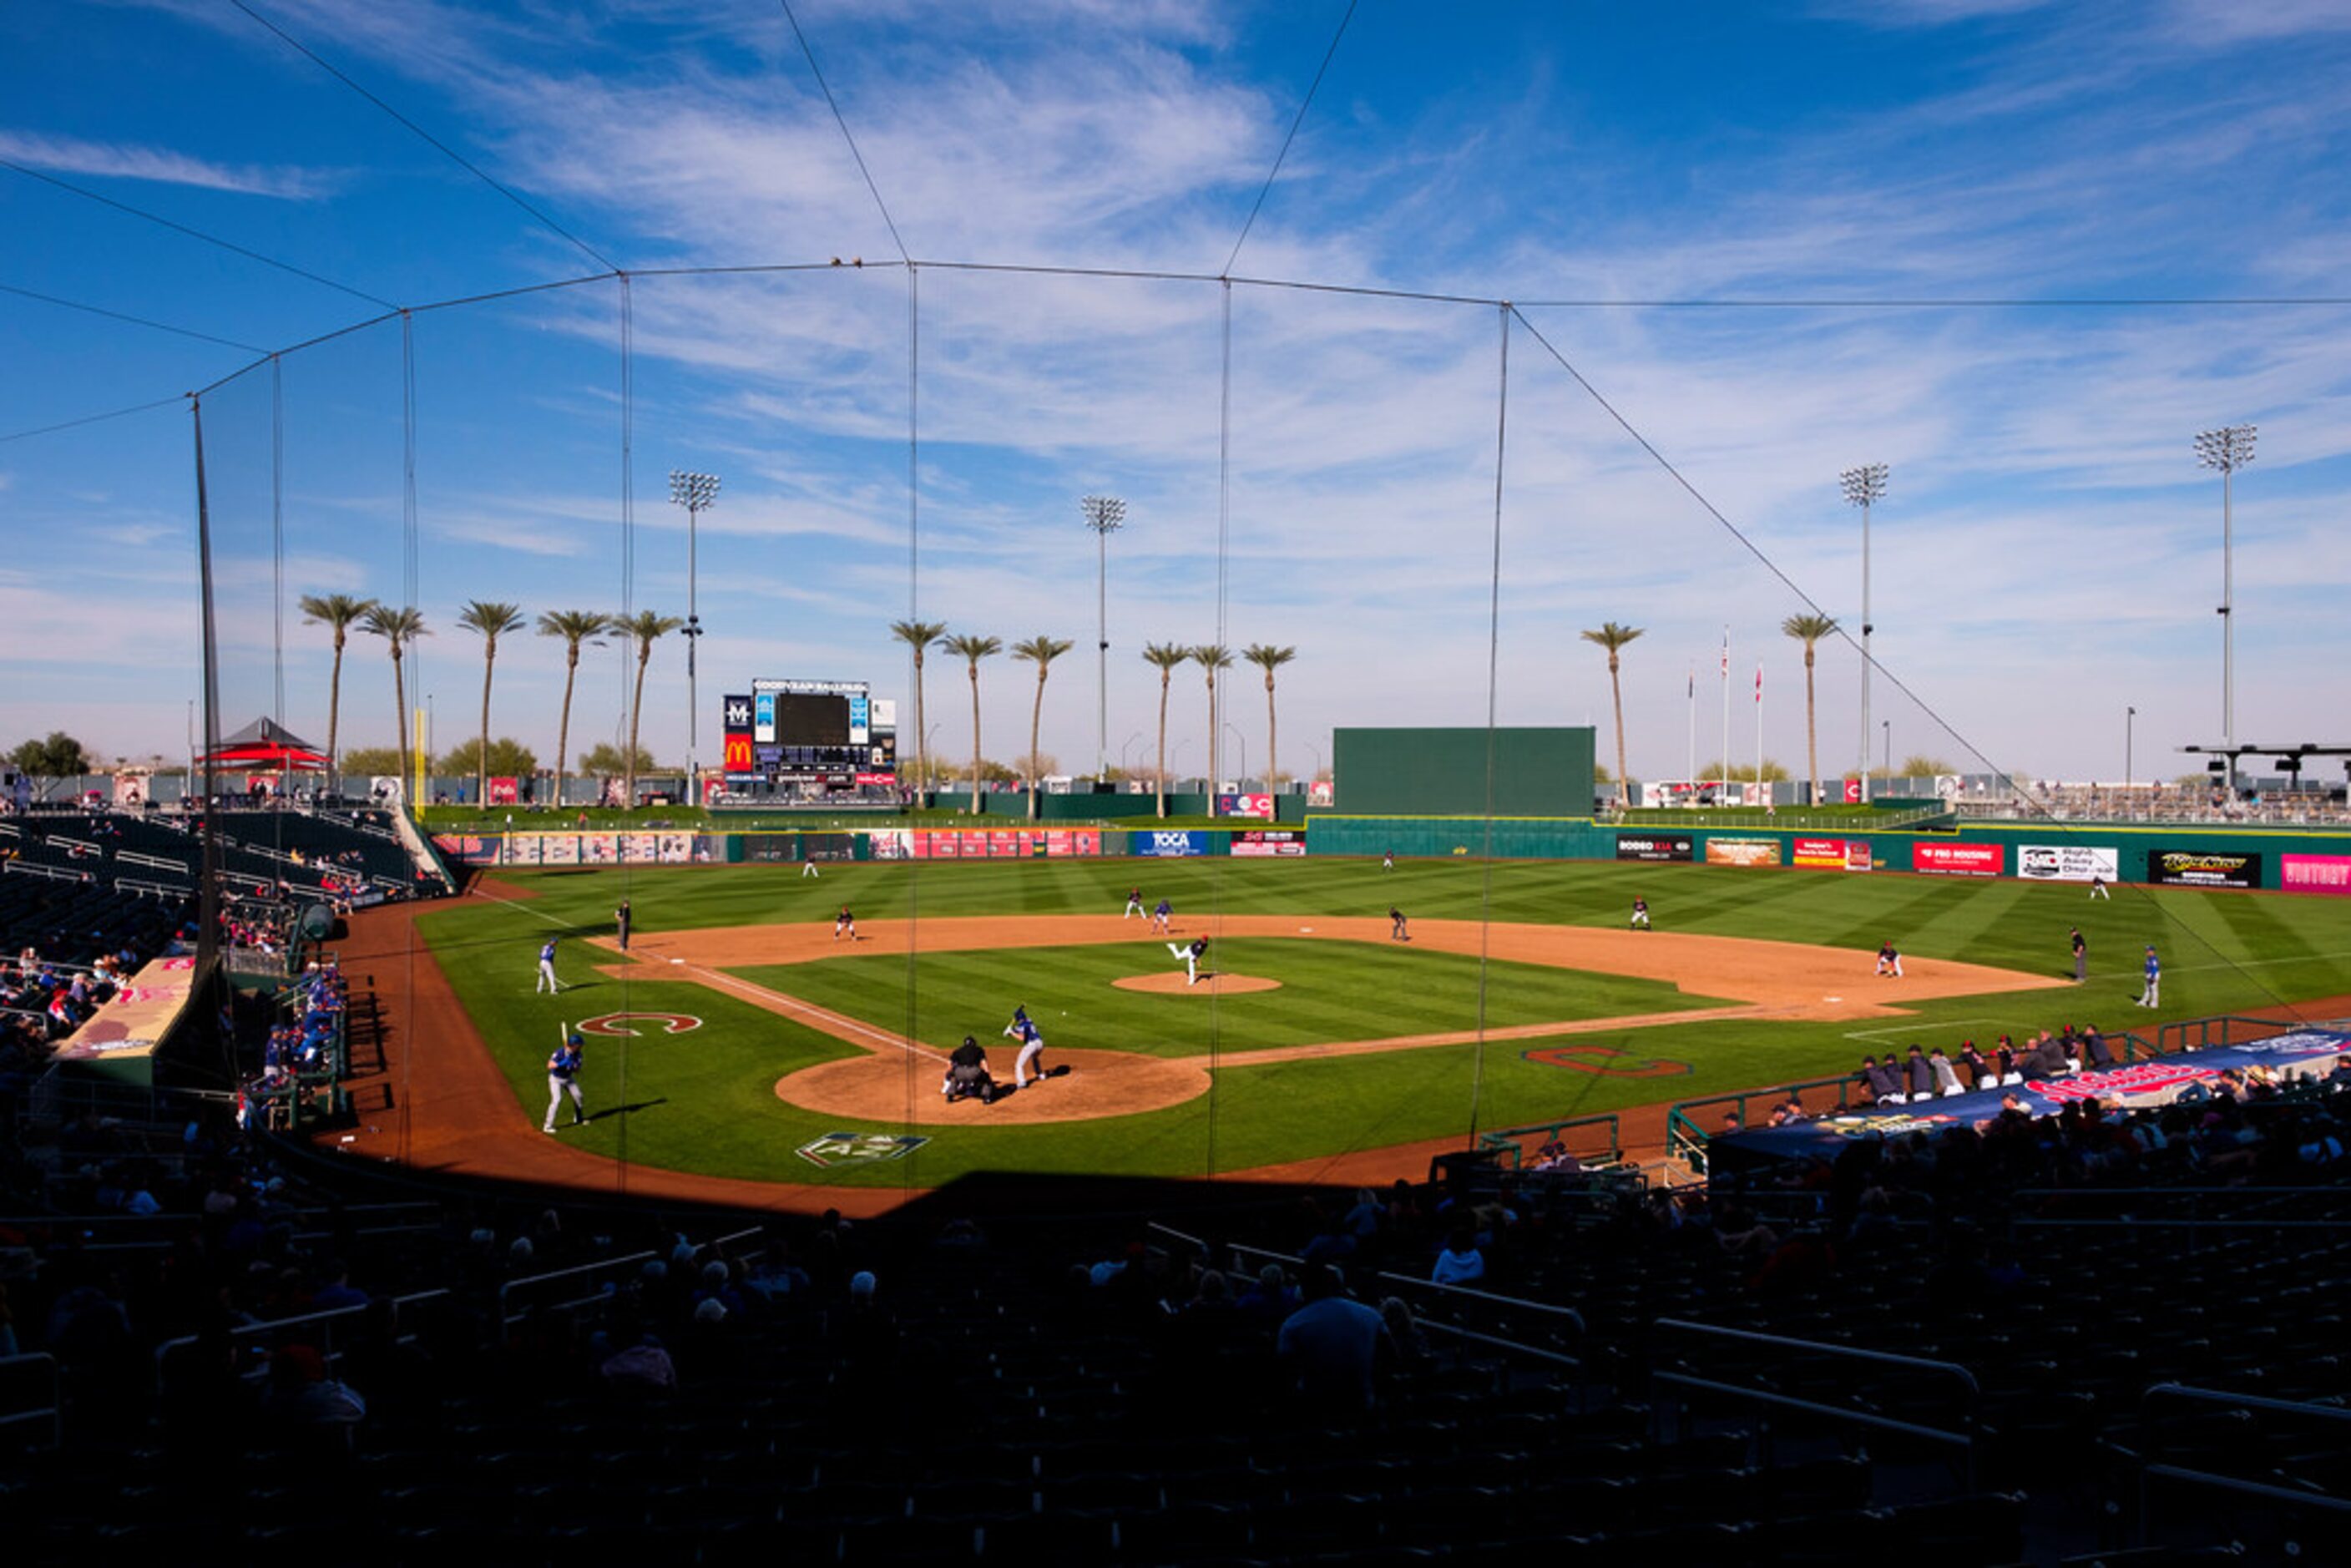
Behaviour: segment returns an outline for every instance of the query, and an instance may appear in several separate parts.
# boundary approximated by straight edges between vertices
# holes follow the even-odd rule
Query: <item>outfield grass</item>
[[[592,1107],[638,1106],[564,1137],[643,1164],[772,1179],[930,1185],[978,1167],[1192,1175],[1432,1137],[1719,1092],[1846,1071],[1861,1052],[2090,1020],[2112,1030],[2351,992],[2351,900],[2121,888],[2108,903],[2066,884],[1600,862],[1401,862],[1311,858],[1286,862],[1111,860],[828,865],[817,880],[783,866],[519,870],[500,874],[535,895],[513,905],[475,900],[425,915],[419,925],[534,1121],[544,1108],[544,1060],[562,1022],[597,1012],[675,1009],[706,1019],[693,1035],[596,1044],[583,1082]],[[1841,1024],[1701,1022],[1335,1059],[1220,1065],[1212,1095],[1166,1111],[1091,1123],[941,1129],[910,1163],[820,1173],[792,1151],[842,1123],[786,1105],[772,1093],[778,1077],[852,1050],[703,986],[601,979],[553,999],[530,994],[536,948],[548,933],[603,934],[625,897],[642,931],[828,920],[844,901],[863,919],[1118,912],[1133,884],[1176,903],[1180,922],[1219,913],[1379,916],[1394,903],[1416,918],[1620,926],[1636,891],[1649,900],[1659,929],[1814,943],[1867,952],[1889,937],[1905,952],[2052,975],[2070,975],[2069,926],[2080,924],[2093,956],[2088,986],[1927,1001],[1911,1019]],[[840,959],[749,972],[749,977],[896,1030],[905,1028],[910,977],[921,1037],[993,1036],[1015,1001],[1027,1001],[1059,1044],[1190,1055],[1206,1046],[1182,1030],[1203,1019],[1225,1054],[1311,1040],[1374,1038],[1475,1027],[1480,997],[1477,960],[1388,946],[1248,938],[1212,949],[1224,967],[1282,979],[1282,990],[1198,999],[1123,993],[1109,979],[1167,967],[1164,950],[1127,946]],[[1481,992],[1488,1027],[1702,1007],[1704,998],[1625,977],[1491,964]],[[1680,1064],[1669,1076],[1618,1076],[1530,1061],[1530,1054],[1571,1043],[1585,1066]],[[2144,943],[2157,943],[2167,969],[2160,1013],[2132,1008]],[[585,951],[566,947],[565,974],[585,978]]]

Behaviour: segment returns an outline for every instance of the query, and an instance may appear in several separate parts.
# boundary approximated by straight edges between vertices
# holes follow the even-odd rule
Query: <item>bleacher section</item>
[[[276,888],[324,900],[365,902],[444,891],[436,874],[420,878],[420,869],[381,810],[326,813],[271,810],[225,811],[220,818],[223,876],[228,892],[250,894]],[[162,896],[193,891],[203,863],[202,817],[111,811],[29,816],[6,824],[7,871],[43,879],[122,884],[130,890]]]

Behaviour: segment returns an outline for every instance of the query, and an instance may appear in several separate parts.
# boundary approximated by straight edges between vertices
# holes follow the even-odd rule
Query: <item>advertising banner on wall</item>
[[[1271,820],[1275,814],[1273,798],[1267,794],[1218,794],[1217,798],[1217,814]]]
[[[1776,839],[1750,839],[1710,837],[1705,846],[1705,863],[1740,866],[1777,866],[1782,863],[1781,842]]]
[[[2118,876],[2119,852],[2115,847],[2088,845],[2020,845],[2017,852],[2017,875],[2023,879],[2087,883],[2096,879],[2113,883]]]
[[[1846,840],[1845,844],[1844,867],[1845,871],[1866,873],[1874,869],[1874,852],[1870,841],[1865,840]]]
[[[1331,780],[1316,780],[1310,785],[1309,802],[1311,806],[1327,808],[1333,805],[1335,797],[1334,782]]]
[[[1828,839],[1799,836],[1793,839],[1792,844],[1792,862],[1796,866],[1821,869],[1844,869],[1846,864],[1846,841],[1840,839]]]
[[[1293,830],[1250,830],[1235,834],[1229,850],[1233,856],[1244,858],[1261,858],[1300,856],[1306,853],[1305,833]]]
[[[2003,866],[2003,850],[2001,845],[1918,841],[1912,845],[1912,870],[1929,874],[1995,877],[2001,873]]]
[[[2259,852],[2218,852],[2199,851],[2157,849],[2149,852],[2147,880],[2151,884],[2256,889],[2262,885],[2263,855]]]
[[[2351,894],[2351,856],[2299,854],[2288,853],[2281,856],[2281,883],[2285,889],[2338,894]]]
[[[1208,853],[1208,833],[1199,830],[1150,830],[1131,831],[1129,837],[1130,854],[1148,857],[1169,858],[1203,856]]]
[[[1615,858],[1620,861],[1650,862],[1692,862],[1695,855],[1695,837],[1687,833],[1646,833],[1619,832],[1615,844]]]

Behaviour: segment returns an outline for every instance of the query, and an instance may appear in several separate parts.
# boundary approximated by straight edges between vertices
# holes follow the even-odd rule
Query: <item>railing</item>
[[[115,858],[118,862],[137,865],[152,869],[176,872],[184,876],[191,873],[191,867],[183,862],[129,850],[119,850]]]
[[[33,1394],[34,1403],[21,1408],[11,1406],[0,1410],[0,1429],[45,1420],[49,1426],[47,1447],[55,1449],[62,1445],[63,1428],[62,1370],[58,1363],[49,1354],[36,1353],[0,1358],[0,1385],[14,1385],[20,1376],[47,1385],[45,1391]]]
[[[2223,1491],[2269,1503],[2339,1516],[2351,1516],[2351,1500],[2298,1487],[2281,1485],[2147,1460],[2147,1457],[2130,1454],[2141,1463],[2133,1539],[2146,1544],[2152,1483],[2173,1482]],[[2351,1411],[2333,1406],[2269,1398],[2174,1384],[2158,1384],[2147,1389],[2141,1399],[2141,1422],[2156,1438],[2147,1446],[2153,1451],[2160,1445],[2160,1430],[2147,1425],[2148,1407],[2159,1402],[2174,1401],[2308,1419],[2335,1429],[2337,1445],[2351,1440]]]
[[[2245,1015],[2223,1015],[2159,1024],[2158,1040],[2173,1042],[2161,1045],[2161,1051],[2195,1051],[2241,1044],[2310,1029],[2343,1027],[2346,1020],[2333,1020],[2320,1024],[2291,1019],[2262,1019]]]
[[[94,883],[96,877],[90,873],[27,861],[20,858],[6,862],[5,867],[5,873],[36,875],[48,880],[81,883]]]
[[[1937,806],[1898,810],[1826,810],[1801,808],[1780,810],[1757,808],[1675,807],[1637,807],[1610,815],[1620,825],[1689,831],[1749,830],[1851,834],[1904,831],[1951,814],[1950,807]]]
[[[1850,1406],[1828,1404],[1771,1390],[1668,1370],[1652,1370],[1651,1381],[1726,1399],[1800,1412],[1960,1449],[1964,1489],[1970,1493],[1976,1489],[1981,1388],[1972,1373],[1958,1364],[1673,1319],[1658,1319],[1654,1327],[1661,1333],[1756,1345],[1867,1365],[1896,1367],[1951,1382],[1958,1388],[1964,1431],[1952,1431]]]
[[[335,1344],[335,1325],[373,1312],[377,1303],[371,1302],[310,1312],[287,1318],[235,1326],[226,1331],[226,1337],[234,1343],[282,1333],[287,1330],[312,1325],[319,1326],[318,1348],[322,1361],[331,1366],[343,1354]],[[414,1304],[452,1295],[447,1289],[435,1289],[390,1298],[394,1339],[404,1343],[411,1336],[401,1333],[400,1321],[402,1312]],[[163,1364],[171,1352],[198,1343],[200,1335],[183,1335],[160,1343],[153,1354],[157,1382],[160,1386]]]
[[[1621,1159],[1620,1115],[1611,1113],[1531,1125],[1495,1130],[1479,1134],[1479,1147],[1505,1153],[1510,1169],[1520,1169],[1524,1155],[1522,1140],[1541,1137],[1547,1142],[1564,1142],[1567,1132],[1590,1127],[1605,1127],[1607,1134],[1604,1160],[1611,1165]],[[1583,1151],[1573,1151],[1580,1160],[1587,1157]]]
[[[116,890],[129,893],[137,897],[155,897],[159,899],[183,898],[192,895],[195,890],[190,885],[176,885],[141,879],[118,877],[114,883]]]
[[[1728,1106],[1735,1109],[1736,1124],[1721,1131],[1743,1131],[1752,1123],[1751,1109],[1759,1102],[1775,1104],[1813,1091],[1834,1088],[1836,1099],[1829,1111],[1841,1112],[1851,1108],[1855,1079],[1850,1075],[1828,1079],[1807,1081],[1677,1103],[1668,1108],[1667,1150],[1668,1157],[1683,1159],[1694,1174],[1705,1175],[1708,1167],[1707,1146],[1713,1135],[1693,1113]],[[1823,1106],[1807,1104],[1808,1115],[1823,1114]]]

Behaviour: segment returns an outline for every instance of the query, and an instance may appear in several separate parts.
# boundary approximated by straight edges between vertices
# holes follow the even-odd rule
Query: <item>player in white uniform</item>
[[[1196,984],[1199,961],[1208,944],[1208,939],[1203,935],[1188,944],[1168,944],[1168,949],[1172,955],[1186,962],[1188,986]]]
[[[1041,1065],[1040,1060],[1045,1042],[1040,1030],[1026,1012],[1024,1005],[1017,1006],[1015,1014],[1002,1033],[1021,1041],[1015,1063],[1016,1088],[1029,1087],[1030,1069],[1035,1068],[1035,1082],[1041,1083],[1048,1074]]]

